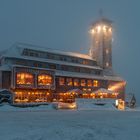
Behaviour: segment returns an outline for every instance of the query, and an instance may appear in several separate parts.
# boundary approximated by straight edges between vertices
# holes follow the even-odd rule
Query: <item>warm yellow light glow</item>
[[[86,91],[88,89],[84,88],[83,87],[83,91]]]
[[[90,94],[91,98],[95,98],[95,94],[93,93]]]
[[[79,86],[79,79],[74,79],[74,86]]]
[[[109,62],[106,62],[106,67],[110,66],[109,65]]]
[[[88,87],[92,87],[92,80],[87,80],[87,85]]]
[[[72,86],[73,85],[72,78],[68,78],[67,77],[66,82],[68,86]]]
[[[86,86],[86,82],[83,78],[81,81],[81,86]]]
[[[116,107],[120,110],[125,110],[125,101],[121,100],[123,99],[120,99],[116,100]]]
[[[98,87],[99,82],[96,80],[95,81],[94,79],[93,84],[94,87]]]
[[[48,98],[50,94],[49,92],[36,90],[19,90],[15,91],[16,94],[14,96],[14,102],[17,103],[25,103],[40,102],[47,102],[48,100]]]
[[[114,91],[119,89],[125,86],[126,83],[124,82],[119,82],[121,83],[117,83],[109,86],[108,90]]]
[[[97,28],[98,34],[101,30],[101,26],[99,25],[98,24]]]
[[[86,89],[89,91],[91,91],[91,88]]]
[[[28,73],[19,72],[21,73],[17,73],[16,76],[16,83],[19,85],[29,85],[33,84],[34,79],[32,74]]]
[[[95,32],[94,28],[93,30],[92,28],[90,31],[91,34],[94,34]]]
[[[103,26],[103,31],[106,32],[106,26]]]
[[[112,32],[112,28],[109,28],[109,32]]]
[[[53,81],[51,80],[53,80],[52,77],[52,76],[44,74],[42,74],[38,76],[38,85],[51,85]]]
[[[65,85],[65,78],[61,77],[59,79],[59,85]]]

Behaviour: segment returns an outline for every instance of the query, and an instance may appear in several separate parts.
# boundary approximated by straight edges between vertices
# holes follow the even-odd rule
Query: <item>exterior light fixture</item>
[[[99,25],[98,24],[97,28],[98,34],[101,30],[101,26]]]
[[[103,30],[105,33],[106,29],[106,26],[103,26]]]
[[[112,28],[109,28],[109,32],[112,32]]]
[[[93,30],[92,28],[90,31],[91,34],[94,34],[95,32],[94,28]]]

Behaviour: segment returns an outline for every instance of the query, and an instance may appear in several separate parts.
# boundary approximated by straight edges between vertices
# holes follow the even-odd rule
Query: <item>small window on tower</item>
[[[112,32],[112,28],[109,28],[109,32]]]
[[[107,63],[106,61],[106,67],[110,66],[109,65],[108,61]]]
[[[107,48],[106,50],[106,54],[109,54],[109,50]]]

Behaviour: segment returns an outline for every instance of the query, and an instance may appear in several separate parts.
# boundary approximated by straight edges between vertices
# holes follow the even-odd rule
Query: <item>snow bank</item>
[[[47,105],[43,105],[31,107],[18,107],[12,106],[8,104],[2,104],[0,107],[0,111],[8,111],[6,112],[11,111],[24,111],[22,112],[27,111],[40,111],[53,110],[52,104]]]
[[[98,101],[100,100],[86,99],[76,99],[77,107],[75,110],[86,110],[84,111],[89,110],[98,110],[105,111],[103,110],[116,111],[114,110],[118,111],[114,105],[115,104],[115,100],[106,99],[102,100]],[[54,108],[54,105],[57,103],[55,102],[53,103],[51,103],[47,105],[43,105],[31,107],[18,107],[12,106],[8,104],[1,104],[0,107],[0,111],[5,112],[13,111],[16,112],[16,111],[19,112],[25,112],[27,111],[32,112],[43,111],[56,110],[56,108]],[[137,106],[137,107],[133,109],[126,107],[125,111],[136,111],[140,112],[140,106]]]
[[[76,99],[77,104],[78,106],[78,110],[117,110],[113,104],[116,102],[113,100],[109,100],[105,99],[107,100],[103,99],[101,100],[89,99]],[[104,105],[101,105],[102,104]]]

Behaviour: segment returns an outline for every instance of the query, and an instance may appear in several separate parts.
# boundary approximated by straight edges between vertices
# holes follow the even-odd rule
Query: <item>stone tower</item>
[[[105,18],[101,18],[101,19],[92,24],[90,31],[91,37],[91,41],[92,41],[90,49],[89,54],[94,60],[95,58],[99,66],[101,66],[103,69],[112,71],[112,21],[109,20]]]

